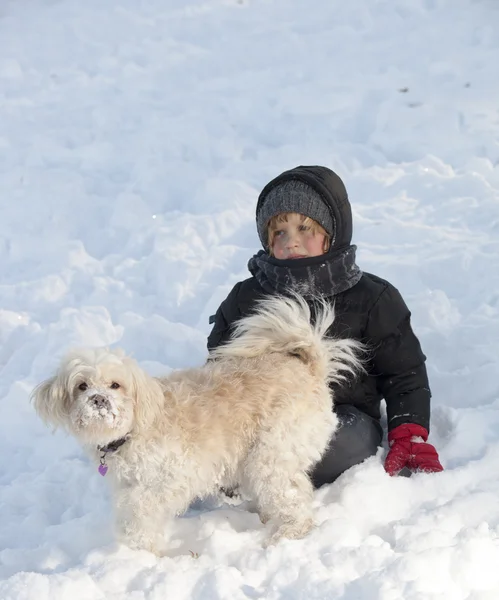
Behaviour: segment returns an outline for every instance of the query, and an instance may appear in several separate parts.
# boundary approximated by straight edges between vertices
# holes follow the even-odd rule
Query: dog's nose
[[[101,395],[96,394],[92,396],[91,395],[90,400],[95,407],[100,408],[105,408],[109,406],[109,402],[105,397]]]

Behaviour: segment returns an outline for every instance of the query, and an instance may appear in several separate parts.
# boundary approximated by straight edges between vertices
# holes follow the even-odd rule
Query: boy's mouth
[[[297,259],[306,258],[306,255],[297,254],[293,254],[286,257],[289,259]]]

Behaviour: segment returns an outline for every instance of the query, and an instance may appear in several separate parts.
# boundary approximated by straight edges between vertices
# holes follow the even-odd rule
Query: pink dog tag
[[[101,476],[105,476],[108,470],[108,466],[104,464],[100,464],[98,468],[98,470]]]

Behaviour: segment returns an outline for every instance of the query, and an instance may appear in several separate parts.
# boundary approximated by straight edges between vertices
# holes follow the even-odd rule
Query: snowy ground
[[[204,0],[4,0],[0,4],[0,600],[318,599],[371,600],[497,600],[499,596],[499,109],[499,5],[493,0]],[[160,559],[113,544],[106,484],[70,437],[45,429],[28,402],[33,386],[52,373],[63,350],[73,344],[120,344],[154,374],[203,362],[209,317],[235,282],[246,276],[246,261],[259,246],[253,221],[257,193],[270,178],[296,164],[326,164],[342,174],[353,202],[360,267],[391,280],[402,292],[414,313],[414,325],[427,355],[434,398],[431,440],[438,446],[446,471],[440,475],[393,479],[385,475],[379,455],[315,494],[318,528],[306,539],[262,550],[265,527],[245,507],[202,503],[175,523],[173,557]]]

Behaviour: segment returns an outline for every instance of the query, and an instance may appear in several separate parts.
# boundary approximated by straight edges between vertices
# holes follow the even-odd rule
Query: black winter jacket
[[[430,392],[425,364],[425,358],[418,340],[411,327],[409,310],[397,289],[385,280],[365,272],[358,284],[330,299],[335,305],[336,320],[328,332],[331,336],[348,337],[368,343],[371,349],[366,373],[340,387],[335,387],[335,404],[352,404],[376,420],[380,420],[380,402],[383,397],[386,401],[388,426],[390,430],[404,423],[416,423],[429,430],[430,404]],[[213,328],[208,339],[208,349],[213,349],[229,339],[233,325],[237,320],[251,312],[256,302],[267,294],[253,276],[237,284],[216,312]]]

